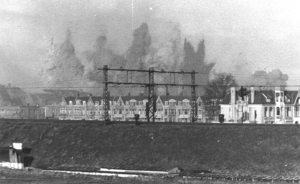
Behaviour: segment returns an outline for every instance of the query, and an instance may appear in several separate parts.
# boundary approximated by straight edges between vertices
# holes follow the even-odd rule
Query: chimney
[[[230,100],[231,110],[231,118],[232,118],[235,123],[236,121],[236,110],[235,106],[236,100],[236,91],[235,87],[231,87],[231,96]]]
[[[251,102],[253,105],[255,97],[255,92],[254,87],[251,87]]]

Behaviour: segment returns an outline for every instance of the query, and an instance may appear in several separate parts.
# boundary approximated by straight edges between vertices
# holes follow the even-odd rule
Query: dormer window
[[[133,106],[137,105],[136,104],[136,102],[134,101],[130,101],[130,105]]]
[[[96,101],[95,104],[95,106],[98,106],[99,105],[99,101]]]
[[[143,102],[141,101],[140,100],[139,105],[143,105]]]
[[[126,101],[126,105],[129,105],[129,101]]]
[[[69,101],[69,105],[73,105],[73,102],[71,101]]]
[[[86,105],[86,101],[83,101],[83,105]]]
[[[270,103],[271,101],[271,100],[266,94],[262,93],[266,101],[266,102]]]

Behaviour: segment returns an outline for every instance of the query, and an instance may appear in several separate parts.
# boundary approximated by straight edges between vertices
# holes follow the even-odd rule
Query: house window
[[[168,105],[168,101],[165,101],[165,105]]]
[[[187,109],[183,109],[185,115],[189,114],[188,113],[188,110]]]
[[[77,115],[81,115],[82,113],[81,109],[75,109],[75,114]]]
[[[167,113],[167,109],[165,109],[165,115],[169,114]]]
[[[280,108],[278,106],[276,109],[276,115],[280,116],[278,115],[280,115]]]
[[[181,101],[178,101],[178,102],[179,107],[182,103]]]
[[[274,115],[273,111],[273,107],[269,107],[269,117],[273,117]]]
[[[175,113],[175,109],[170,109],[169,112],[170,110],[170,115],[174,115]]]
[[[178,110],[178,114],[180,115],[181,114],[181,110],[179,108]]]
[[[119,109],[119,114],[122,114],[122,109]]]
[[[300,116],[300,107],[298,106],[296,106],[295,111],[295,116],[298,117]]]
[[[291,107],[286,107],[285,111],[286,109],[286,117],[291,117],[292,116],[291,111]]]
[[[265,107],[264,110],[264,116],[267,117],[268,117],[268,107]]]

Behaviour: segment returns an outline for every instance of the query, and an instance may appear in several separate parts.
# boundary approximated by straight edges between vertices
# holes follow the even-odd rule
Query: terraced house
[[[221,105],[221,114],[224,114],[225,122],[247,123],[270,124],[296,124],[300,123],[300,90],[296,91],[291,91],[278,87],[273,90],[262,90],[251,87],[250,92],[243,99],[237,95],[237,91],[235,88],[231,88],[231,92],[229,96],[225,99]]]
[[[60,106],[60,110],[59,119],[64,120],[103,120],[104,118],[103,101],[102,97],[96,97],[92,96],[86,97],[78,97],[67,97],[63,99]],[[159,96],[155,98],[157,110],[155,114],[156,121],[161,122],[190,122],[190,114],[191,110],[190,101],[190,97],[180,96]],[[111,121],[135,121],[135,114],[139,114],[139,121],[146,121],[146,103],[148,100],[146,96],[120,96],[118,97],[110,97],[110,108],[109,113]],[[197,105],[197,113],[198,111],[197,120],[199,122],[203,122],[205,118],[204,104],[199,96],[196,101]]]

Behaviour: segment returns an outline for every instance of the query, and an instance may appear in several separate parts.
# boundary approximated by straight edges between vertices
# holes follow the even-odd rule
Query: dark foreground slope
[[[32,148],[32,155],[35,159],[32,166],[39,167],[65,167],[69,166],[80,167],[98,167],[132,169],[147,169],[164,170],[179,167],[185,169],[201,169],[234,173],[253,174],[288,175],[300,174],[300,126],[226,126],[209,125],[195,126],[139,125],[140,126],[130,125],[78,124],[77,125],[63,124],[17,124],[0,122],[0,146],[7,146],[14,142],[22,142],[24,146]]]

